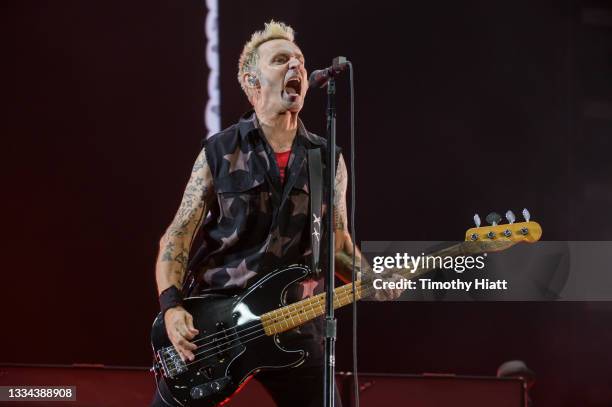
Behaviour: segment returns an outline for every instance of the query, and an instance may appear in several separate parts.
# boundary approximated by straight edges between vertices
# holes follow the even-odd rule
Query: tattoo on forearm
[[[164,261],[172,261],[173,259],[173,253],[175,248],[175,244],[174,243],[170,241],[171,242],[167,242],[163,248],[161,256],[161,260]]]
[[[180,252],[175,256],[174,261],[175,261],[180,264],[183,268],[186,268],[187,267],[188,259],[188,251],[184,250]]]
[[[336,173],[334,197],[334,221],[336,230],[347,230],[348,224],[347,218],[348,219],[346,203],[346,196],[348,176],[346,166],[343,157],[340,156]]]
[[[206,155],[205,154],[205,150],[203,149],[197,159],[193,166],[192,173],[196,173],[200,171],[207,163]]]
[[[169,272],[183,274],[187,266],[189,253],[193,239],[203,220],[206,210],[206,205],[214,195],[212,191],[212,176],[208,167],[204,150],[202,150],[194,165],[180,205],[172,222],[161,241],[159,261],[163,263],[169,263]]]

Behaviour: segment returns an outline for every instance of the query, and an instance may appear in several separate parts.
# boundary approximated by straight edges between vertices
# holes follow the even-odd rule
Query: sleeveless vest
[[[232,290],[245,288],[263,274],[292,264],[310,264],[311,247],[307,150],[313,148],[321,148],[325,175],[327,151],[326,140],[307,131],[300,120],[285,175],[285,183],[281,184],[280,173],[272,150],[259,127],[255,114],[251,112],[241,118],[239,122],[205,140],[203,145],[212,175],[216,198],[202,227],[203,243],[190,261],[188,276],[185,281],[184,290],[186,295],[196,295],[209,289],[220,290]],[[323,285],[315,282],[302,284],[301,291],[289,296],[299,299],[322,291]],[[325,266],[326,252],[325,239],[321,239],[321,267]],[[328,212],[324,205],[322,213],[324,219]],[[323,198],[324,203],[327,195],[324,187]],[[326,237],[326,230],[322,227],[322,235]],[[338,148],[336,161],[341,153]]]

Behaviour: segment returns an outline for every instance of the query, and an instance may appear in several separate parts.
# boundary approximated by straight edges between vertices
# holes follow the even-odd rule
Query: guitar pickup
[[[217,333],[213,340],[215,344],[216,353],[215,354],[219,362],[223,362],[225,357],[229,356],[229,350],[234,344],[235,346],[237,336],[234,328],[228,329],[223,322],[217,322],[216,325]]]

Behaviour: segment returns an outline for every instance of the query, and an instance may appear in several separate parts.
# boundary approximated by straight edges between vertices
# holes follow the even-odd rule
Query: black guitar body
[[[288,286],[304,279],[309,273],[309,268],[302,266],[293,266],[266,274],[243,294],[232,296],[212,294],[201,297],[191,297],[184,300],[184,307],[194,317],[194,324],[200,333],[191,341],[199,347],[194,352],[195,360],[183,362],[167,337],[165,324],[159,314],[153,324],[151,338],[155,361],[153,368],[157,381],[164,381],[172,395],[172,400],[164,399],[169,405],[188,406],[214,406],[231,396],[247,378],[260,370],[288,368],[300,365],[307,356],[305,350],[286,350],[277,335],[269,336],[265,335],[260,319],[261,315],[285,305],[284,300],[285,292]]]

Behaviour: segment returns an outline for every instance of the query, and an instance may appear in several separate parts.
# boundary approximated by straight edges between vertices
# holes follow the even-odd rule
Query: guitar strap
[[[317,276],[320,271],[319,264],[320,254],[321,224],[322,194],[322,185],[323,177],[321,153],[320,148],[308,150],[309,181],[310,201],[310,226],[311,236],[312,258],[311,270]]]

